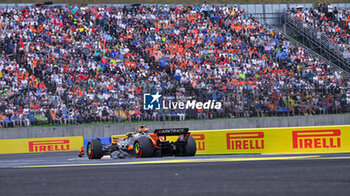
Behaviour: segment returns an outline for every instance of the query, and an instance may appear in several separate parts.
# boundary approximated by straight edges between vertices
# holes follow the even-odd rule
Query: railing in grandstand
[[[313,27],[302,21],[298,19],[294,19],[291,15],[286,14],[285,19],[286,23],[305,38],[307,39],[320,48],[327,52],[327,55],[331,56],[332,58],[337,60],[341,65],[342,68],[348,72],[350,72],[350,60],[346,58],[344,58],[343,54],[344,48],[341,47],[336,44],[331,42],[331,41],[324,33],[320,32]]]
[[[344,69],[335,64],[314,51],[298,41],[288,35],[279,29],[269,24],[265,23],[266,26],[274,31],[282,34],[289,40],[294,44],[301,47],[305,49],[305,51],[313,56],[318,58],[322,60],[327,64],[332,66],[335,67],[343,73],[341,74],[347,75],[345,76],[350,76],[350,73],[348,71],[344,71]]]
[[[299,30],[303,32],[303,34],[309,38],[312,38],[318,41],[321,45],[326,46],[328,47],[324,49],[332,49],[336,51],[337,53],[334,54],[341,56],[340,55],[344,50],[345,49],[331,42],[330,40],[325,34],[318,31],[314,28],[306,23],[299,20],[294,19],[290,16],[287,15],[286,18],[287,18],[287,22],[299,28]]]

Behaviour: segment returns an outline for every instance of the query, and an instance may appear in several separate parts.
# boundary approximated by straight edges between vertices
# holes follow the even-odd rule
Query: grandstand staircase
[[[336,45],[331,42],[328,37],[323,34],[319,32],[314,28],[310,27],[306,24],[299,21],[295,20],[291,17],[285,14],[285,23],[288,29],[287,31],[289,35],[283,32],[284,35],[290,40],[295,43],[296,43],[305,48],[307,48],[307,52],[317,56],[321,59],[334,66],[337,67],[346,72],[345,74],[349,75],[350,71],[350,61],[343,56],[343,48]],[[298,38],[298,41],[292,38],[293,37]],[[282,33],[279,29],[278,31]]]

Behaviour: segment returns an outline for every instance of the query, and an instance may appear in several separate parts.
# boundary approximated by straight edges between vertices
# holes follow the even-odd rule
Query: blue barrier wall
[[[109,145],[111,142],[111,138],[109,137],[100,137],[102,145],[103,144]],[[90,140],[95,138],[84,138],[83,140],[84,144],[84,148],[86,148],[86,146],[89,140]]]

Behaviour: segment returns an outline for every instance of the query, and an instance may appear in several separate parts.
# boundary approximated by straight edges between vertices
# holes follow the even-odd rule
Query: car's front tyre
[[[86,150],[87,150],[87,155],[89,159],[101,159],[102,155],[103,157],[102,148],[102,144],[100,140],[94,139],[88,142]]]

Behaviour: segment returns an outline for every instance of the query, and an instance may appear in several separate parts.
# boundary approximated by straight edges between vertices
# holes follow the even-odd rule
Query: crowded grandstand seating
[[[348,77],[339,70],[310,55],[302,48],[294,45],[282,35],[267,28],[245,12],[234,6],[215,5],[191,6],[182,6],[142,5],[138,7],[94,6],[87,8],[67,7],[48,7],[0,8],[0,123],[2,127],[49,124],[155,120],[181,120],[195,118],[230,118],[258,116],[330,114],[344,112],[348,106],[347,95],[350,86]],[[184,97],[195,97],[198,101],[214,100],[222,102],[224,107],[220,110],[195,110],[143,111],[143,93],[157,92],[178,101]],[[340,31],[338,42],[343,37]]]
[[[327,4],[321,4],[314,8],[307,9],[297,8],[288,9],[287,14],[291,15],[295,20],[299,20],[305,22],[309,26],[313,27],[320,32],[325,34],[332,42],[334,44],[338,45],[342,49],[343,57],[350,61],[350,8],[343,10],[340,8],[334,7],[330,4],[326,5]]]

